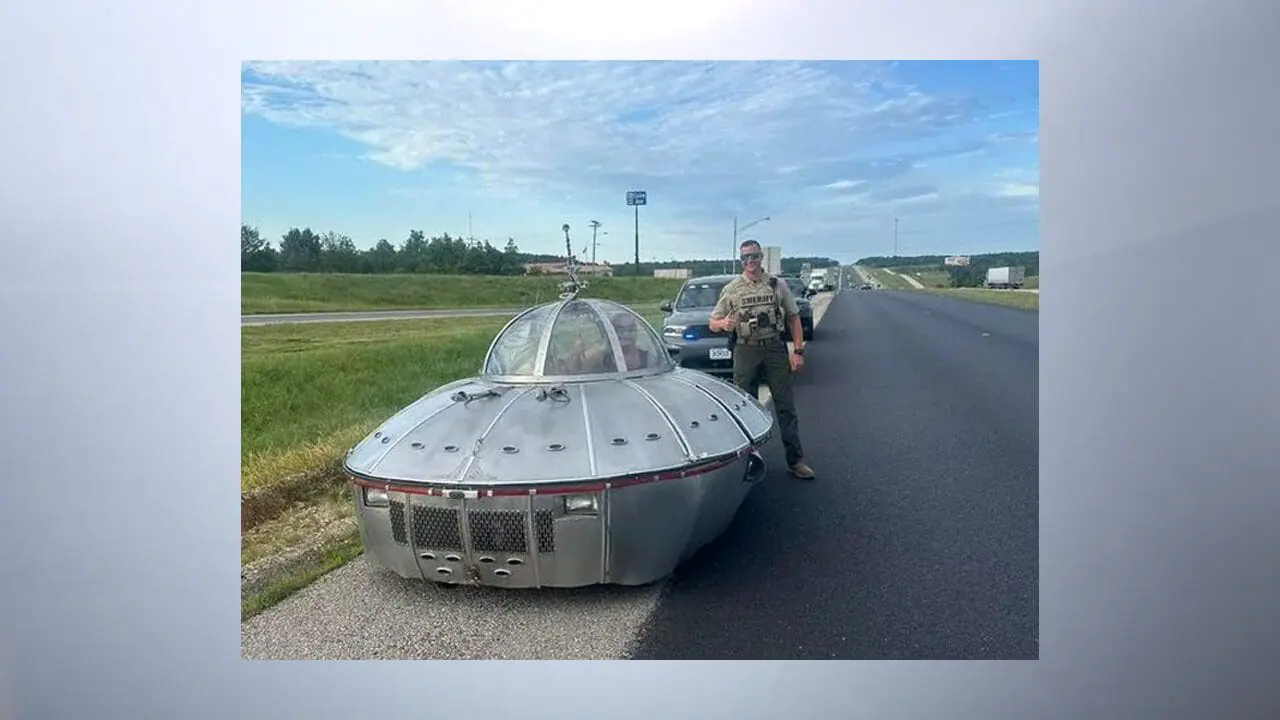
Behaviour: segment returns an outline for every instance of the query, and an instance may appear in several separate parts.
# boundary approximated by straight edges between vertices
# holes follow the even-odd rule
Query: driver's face
[[[632,324],[621,323],[614,327],[620,341],[625,344],[634,344],[636,339],[636,327]]]

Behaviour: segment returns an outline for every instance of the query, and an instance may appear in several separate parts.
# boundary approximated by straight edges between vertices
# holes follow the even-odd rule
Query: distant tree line
[[[473,242],[446,234],[428,239],[422,231],[414,229],[398,248],[384,238],[368,249],[358,250],[350,237],[332,232],[320,234],[309,228],[292,228],[282,236],[277,249],[253,227],[242,225],[242,272],[383,274],[408,273],[511,275],[524,274],[524,263],[552,261],[555,256],[538,256],[520,252],[513,239],[509,239],[501,251],[487,241]]]
[[[952,287],[978,287],[984,285],[988,269],[1007,266],[1024,268],[1026,276],[1039,276],[1039,251],[1025,251],[970,255],[968,266],[946,266],[944,255],[927,255],[904,257],[872,256],[858,260],[856,264],[868,267],[885,268],[909,268],[913,271],[940,270],[949,274]]]
[[[262,273],[322,273],[367,274],[413,273],[475,275],[525,275],[525,264],[564,261],[564,255],[522,253],[513,238],[508,238],[502,249],[495,248],[488,240],[472,241],[444,234],[427,239],[422,230],[412,230],[398,248],[383,237],[370,249],[358,250],[351,238],[334,232],[318,233],[309,228],[292,228],[281,237],[278,247],[261,235],[257,228],[242,224],[242,271]],[[640,263],[638,274],[651,277],[655,268],[687,268],[696,276],[723,273],[728,267],[727,259]],[[835,260],[823,257],[789,257],[782,260],[783,274],[798,274],[803,264],[808,263],[815,267],[824,267],[837,264]],[[614,275],[621,277],[637,274],[635,263],[612,265]]]

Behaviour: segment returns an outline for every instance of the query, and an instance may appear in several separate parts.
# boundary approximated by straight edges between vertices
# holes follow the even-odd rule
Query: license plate
[[[728,360],[732,358],[732,351],[727,348],[714,348],[709,350],[709,358],[712,360]]]

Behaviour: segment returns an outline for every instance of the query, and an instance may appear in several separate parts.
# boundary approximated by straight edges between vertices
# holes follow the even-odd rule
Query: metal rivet
[[[560,443],[553,443],[548,446],[548,450],[556,452],[563,450],[565,446]]]
[[[444,448],[445,451],[450,453],[457,452],[459,448],[455,445],[446,445]]]
[[[660,436],[658,433],[648,433],[646,436],[646,440],[651,441],[659,440]]]
[[[692,427],[696,428],[700,426],[699,422],[695,420],[691,422],[691,427]]]
[[[612,440],[612,445],[618,446],[625,445],[627,441],[626,442],[625,438],[617,437]]]
[[[410,445],[415,449],[421,449],[424,447],[423,443],[419,442],[415,442]]]
[[[717,414],[711,414],[710,416],[710,420],[712,421],[716,421],[719,419]]]
[[[509,454],[513,454],[518,452],[517,447],[508,445],[502,448],[502,452]]]

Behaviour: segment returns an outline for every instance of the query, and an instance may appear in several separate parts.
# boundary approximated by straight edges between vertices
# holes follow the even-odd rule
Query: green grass
[[[278,578],[262,591],[242,600],[242,622],[277,604],[291,595],[311,584],[324,575],[346,564],[363,553],[362,542],[357,532],[353,532],[342,540],[326,548],[321,556],[284,576]]]
[[[912,289],[912,286],[904,279],[899,276],[881,268],[873,268],[870,271],[874,279],[885,289],[902,290]]]
[[[937,269],[922,270],[910,267],[893,269],[904,275],[910,275],[920,283],[929,288],[948,288],[952,287],[950,274],[943,270]]]
[[[411,274],[376,275],[328,274],[242,273],[242,314],[361,311],[404,309],[516,308],[553,301],[560,292],[559,284],[566,278],[550,276],[462,276]],[[612,278],[587,278],[589,286],[581,295],[608,299],[632,305],[654,305],[674,297],[683,281],[678,279],[643,277],[616,277]]]
[[[924,292],[967,300],[1037,311],[1039,306],[1039,294],[1026,292],[991,290],[975,288],[955,288],[949,289],[927,288],[915,292]]]

